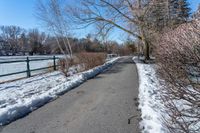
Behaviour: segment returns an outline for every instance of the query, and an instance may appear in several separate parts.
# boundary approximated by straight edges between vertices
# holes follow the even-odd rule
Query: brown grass
[[[58,61],[59,67],[60,65],[59,69],[67,76],[68,76],[67,73],[70,67],[78,65],[78,64],[83,66],[84,68],[83,67],[82,71],[90,69],[103,64],[105,63],[106,55],[105,53],[94,53],[84,52],[80,52],[82,53],[78,53],[74,55],[73,59],[61,59]]]
[[[105,64],[106,54],[104,53],[94,53],[83,52],[79,53],[76,55],[78,63],[79,64],[84,64],[85,68],[85,70],[87,70],[92,68],[103,64],[104,62]]]

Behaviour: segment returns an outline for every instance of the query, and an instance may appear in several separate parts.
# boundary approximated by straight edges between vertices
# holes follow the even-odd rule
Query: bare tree
[[[179,21],[176,19],[174,20],[175,16],[179,15],[183,19],[187,18],[189,9],[187,2],[185,5],[185,1],[181,0],[181,2],[177,2],[177,0],[119,0],[82,0],[79,2],[77,2],[76,7],[72,7],[67,10],[67,13],[71,13],[72,18],[70,19],[84,27],[89,25],[96,24],[101,25],[100,32],[103,29],[117,28],[131,35],[142,42],[144,46],[144,52],[146,60],[150,59],[150,50],[152,46],[152,42],[151,41],[154,36],[153,34],[156,32],[161,31],[173,21]],[[177,3],[180,8],[176,9]],[[177,11],[180,10],[182,11]]]
[[[71,12],[72,20],[77,23],[81,25],[86,26],[93,24],[98,24],[99,22],[101,26],[101,30],[106,27],[107,28],[118,28],[122,30],[136,38],[142,41],[145,46],[146,50],[145,51],[145,56],[147,60],[150,59],[149,51],[150,47],[150,42],[148,41],[146,32],[147,32],[146,28],[147,28],[144,20],[148,15],[149,10],[152,8],[152,1],[148,0],[82,0],[80,5],[76,7],[72,7],[67,10],[67,12]]]
[[[18,42],[20,41],[18,41],[21,35],[24,31],[25,30],[17,26],[1,26],[1,33],[2,31],[1,35],[3,39],[3,40],[7,42],[10,48],[10,49],[12,52],[14,54],[18,52],[20,47],[19,48]]]
[[[19,45],[20,48],[22,53],[25,54],[25,52],[28,52],[28,39],[26,35],[26,32],[23,32],[20,36],[18,41]]]
[[[46,39],[46,34],[44,32],[40,33],[38,29],[31,29],[33,30],[29,30],[27,37],[29,46],[29,52],[30,50],[31,54],[35,54],[39,53],[40,54],[44,54],[44,52],[43,45]]]
[[[69,34],[69,27],[67,24],[66,16],[63,14],[63,10],[64,10],[62,5],[63,5],[61,0],[49,0],[47,1],[38,1],[37,6],[37,10],[36,14],[37,18],[39,18],[51,33],[55,36],[57,44],[64,55],[72,57],[72,51],[70,43],[68,38]],[[66,51],[64,51],[60,44],[61,42],[64,44]]]

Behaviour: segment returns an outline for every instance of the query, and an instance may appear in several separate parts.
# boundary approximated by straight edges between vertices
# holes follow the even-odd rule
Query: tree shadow
[[[102,73],[105,74],[110,74],[119,73],[123,70],[125,66],[132,64],[134,64],[134,61],[131,59],[127,59],[129,60],[122,60],[118,62],[114,65],[108,69],[104,72]]]

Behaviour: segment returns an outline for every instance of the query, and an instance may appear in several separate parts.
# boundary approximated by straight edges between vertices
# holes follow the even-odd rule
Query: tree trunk
[[[140,30],[141,36],[141,40],[143,43],[144,47],[143,51],[144,51],[145,60],[150,60],[150,48],[149,43],[146,38],[145,31],[144,33],[144,29],[145,28],[141,27],[141,32]]]
[[[145,56],[145,60],[150,60],[150,48],[149,44],[146,40],[144,41],[145,45],[145,53],[144,51]]]

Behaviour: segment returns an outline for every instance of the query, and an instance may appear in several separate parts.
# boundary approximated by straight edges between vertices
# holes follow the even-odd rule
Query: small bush
[[[79,53],[75,55],[77,58],[79,64],[84,64],[85,68],[85,70],[87,70],[92,68],[103,64],[104,62],[105,64],[106,54],[104,53],[94,53],[83,52]]]
[[[73,66],[74,67],[78,65],[80,66],[81,64],[82,69],[79,69],[79,71],[82,71],[90,69],[100,65],[104,64],[106,59],[106,54],[104,53],[96,53],[80,52],[82,53],[78,53],[74,55],[72,59],[60,59],[58,62],[59,66],[60,66],[59,68],[67,77],[68,75],[69,68]]]
[[[65,58],[63,59],[59,59],[58,63],[60,71],[61,70],[67,77],[67,73],[71,63],[71,59]]]
[[[54,71],[53,66],[52,68],[53,64],[53,63],[48,62],[48,67],[49,67],[47,71],[47,72],[51,72]]]

